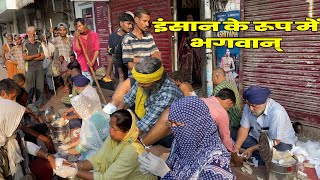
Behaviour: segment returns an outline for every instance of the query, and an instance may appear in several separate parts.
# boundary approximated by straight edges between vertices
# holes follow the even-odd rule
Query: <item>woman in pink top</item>
[[[227,149],[231,152],[235,152],[234,142],[232,140],[230,135],[229,124],[229,120],[227,112],[228,108],[229,109],[235,104],[236,100],[234,93],[232,90],[225,88],[220,90],[216,97],[212,96],[208,98],[202,98],[202,99],[208,107],[211,115],[212,117],[215,121],[218,127],[219,133],[221,137],[222,142]]]
[[[91,30],[87,28],[85,20],[82,18],[77,18],[74,22],[76,29],[77,29],[74,35],[73,42],[73,49],[77,55],[77,58],[79,63],[81,67],[82,74],[88,78],[92,85],[93,81],[89,67],[90,65],[95,71],[98,67],[97,60],[99,53],[100,48],[99,37],[97,33],[92,31]],[[80,45],[79,40],[80,39],[84,46],[86,52],[89,58],[89,62],[86,61],[85,55]]]

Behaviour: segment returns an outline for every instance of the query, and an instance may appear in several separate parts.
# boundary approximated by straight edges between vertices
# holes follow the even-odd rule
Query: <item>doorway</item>
[[[86,22],[88,28],[94,31],[96,31],[95,22],[94,10],[94,6],[93,2],[75,2],[74,7],[75,5],[75,10],[76,18],[84,18]]]
[[[200,48],[192,48],[190,45],[191,39],[196,37],[200,37],[199,31],[197,32],[178,32],[178,58],[177,60],[178,70],[182,70],[186,72],[189,77],[189,82],[194,86],[201,86],[201,77],[202,73],[201,59]],[[177,2],[177,21],[200,21],[200,0],[181,0]]]

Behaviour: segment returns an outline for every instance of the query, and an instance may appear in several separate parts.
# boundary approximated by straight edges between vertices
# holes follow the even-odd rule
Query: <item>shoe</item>
[[[3,68],[6,69],[6,66],[4,65],[3,64]]]
[[[104,82],[109,83],[107,82],[112,82],[112,81],[109,77],[105,76],[103,79]]]

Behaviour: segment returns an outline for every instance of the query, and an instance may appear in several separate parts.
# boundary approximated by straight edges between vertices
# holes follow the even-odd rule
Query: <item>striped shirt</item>
[[[142,39],[140,39],[131,32],[127,34],[123,37],[122,44],[122,53],[123,63],[126,64],[129,62],[133,62],[134,57],[135,58],[142,58],[147,56],[151,56],[154,52],[159,51],[154,41],[153,37],[150,33],[146,32],[143,34]]]
[[[228,110],[228,114],[230,122],[230,128],[239,128],[240,124],[241,116],[241,101],[239,93],[237,87],[234,86],[226,81],[224,81],[222,82],[214,88],[213,92],[213,96],[216,96],[220,90],[225,88],[230,89],[235,93],[236,99],[236,103],[233,107]]]

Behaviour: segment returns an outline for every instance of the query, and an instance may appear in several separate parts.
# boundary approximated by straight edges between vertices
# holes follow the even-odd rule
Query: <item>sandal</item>
[[[112,82],[112,81],[109,77],[105,76],[103,79],[104,82],[109,83],[107,82]]]

